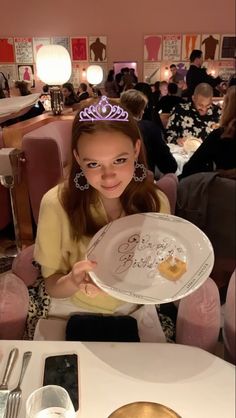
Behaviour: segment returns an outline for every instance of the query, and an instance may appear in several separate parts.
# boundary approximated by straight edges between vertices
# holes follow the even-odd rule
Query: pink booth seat
[[[26,161],[25,166],[27,178],[30,200],[34,220],[37,225],[40,204],[42,197],[46,192],[57,184],[63,178],[68,161],[70,148],[71,132],[73,120],[64,120],[52,122],[30,132],[23,137],[22,142],[22,149],[24,152]]]
[[[10,201],[9,190],[4,187],[0,184],[0,230],[4,229],[5,227],[9,225],[12,220],[11,209]],[[2,137],[2,131],[0,127],[0,149],[4,147],[4,145]]]
[[[235,286],[236,276],[236,272],[235,270],[230,279],[229,284],[227,292],[224,315],[224,320],[223,335],[225,351],[225,359],[236,365],[236,322],[235,315],[236,313],[235,308],[236,290]]]

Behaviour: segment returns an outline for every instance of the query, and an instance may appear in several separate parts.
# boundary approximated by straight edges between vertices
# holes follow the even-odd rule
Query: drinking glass
[[[26,418],[75,418],[76,414],[71,400],[67,391],[63,388],[59,386],[53,385],[49,385],[40,388],[34,391],[28,398],[26,402]]]

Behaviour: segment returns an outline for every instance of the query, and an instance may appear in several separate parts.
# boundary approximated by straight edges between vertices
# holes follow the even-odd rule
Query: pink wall
[[[235,29],[235,0],[228,0],[224,3],[220,0],[165,0],[161,2],[157,0],[140,0],[135,2],[131,0],[119,0],[113,1],[109,0],[63,0],[44,0],[40,1],[32,0],[27,3],[23,3],[18,0],[1,0],[1,14],[0,37],[9,36],[40,36],[73,35],[106,35],[108,39],[107,51],[108,59],[108,67],[112,66],[113,61],[138,61],[138,70],[141,77],[142,73],[143,49],[143,36],[147,34],[188,32],[205,33],[233,33]]]

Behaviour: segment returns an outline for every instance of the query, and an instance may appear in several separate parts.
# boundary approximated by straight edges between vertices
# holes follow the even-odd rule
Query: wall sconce
[[[42,81],[50,86],[51,104],[52,110],[55,115],[61,114],[63,107],[63,102],[61,90],[59,86],[68,81],[71,75],[71,61],[70,56],[67,50],[63,46],[59,45],[45,45],[40,48],[37,54],[36,60],[37,74]]]
[[[168,67],[165,67],[164,76],[166,80],[169,76],[169,71]]]
[[[82,70],[82,79],[85,80],[86,78],[86,70],[84,67]]]

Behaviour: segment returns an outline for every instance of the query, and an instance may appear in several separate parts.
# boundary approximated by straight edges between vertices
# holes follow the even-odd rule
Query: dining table
[[[82,418],[108,418],[110,414],[122,406],[138,401],[153,402],[165,405],[173,410],[182,418],[235,418],[235,367],[231,364],[212,354],[196,347],[166,343],[114,343],[54,341],[28,341],[0,340],[0,379],[2,379],[9,352],[16,346],[19,350],[19,355],[9,382],[9,388],[13,389],[17,384],[19,377],[23,353],[27,351],[32,351],[32,356],[22,384],[22,400],[18,418],[25,418],[25,402],[31,392],[42,386],[45,360],[47,356],[63,354],[78,354],[79,408],[75,417]]]

